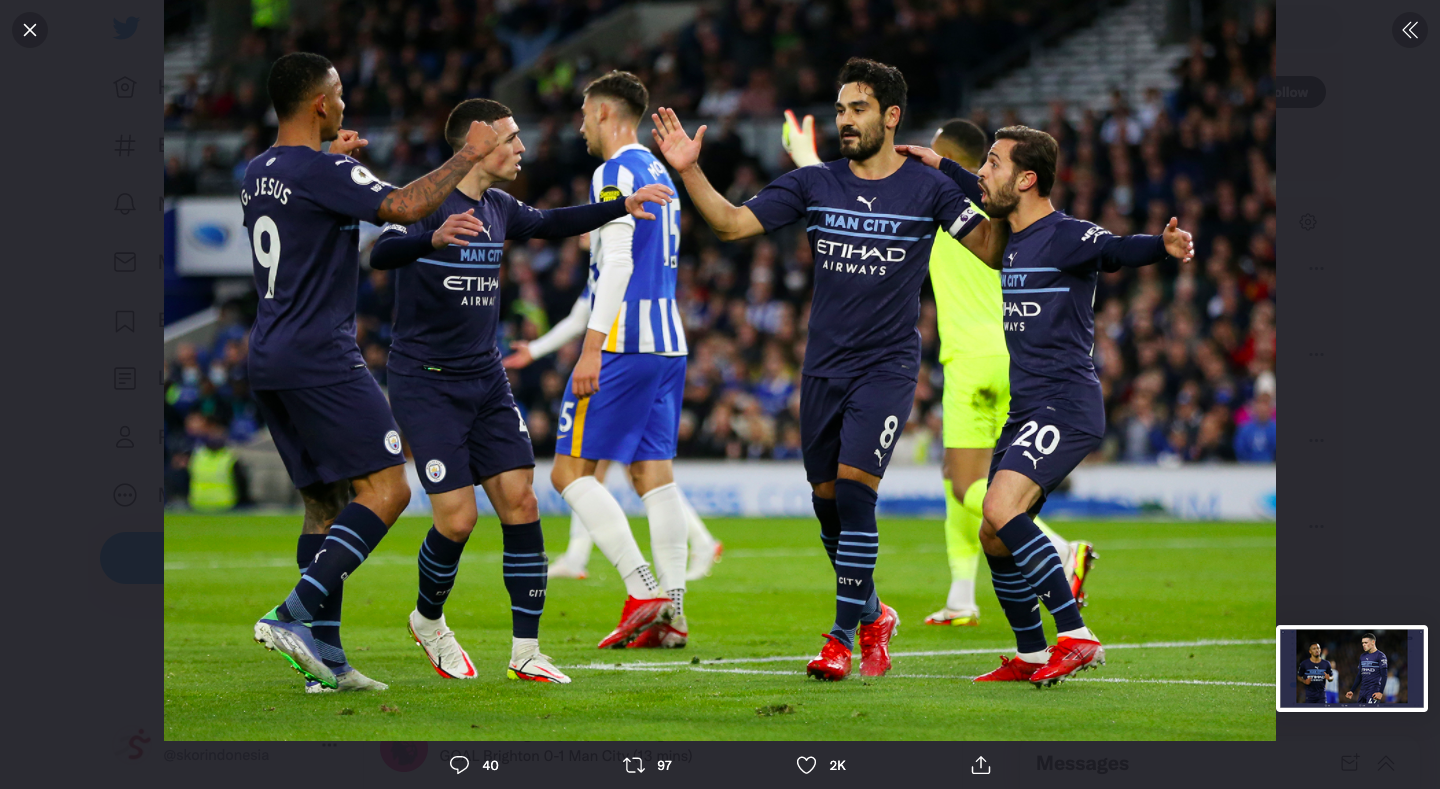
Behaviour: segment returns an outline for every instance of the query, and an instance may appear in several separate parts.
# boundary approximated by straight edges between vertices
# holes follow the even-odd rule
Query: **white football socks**
[[[686,565],[688,557],[687,535],[688,531],[683,499],[677,486],[673,482],[648,491],[642,498],[649,522],[652,554],[660,585],[680,609],[685,589]]]
[[[1080,627],[1082,628],[1057,633],[1057,637],[1065,637],[1086,640],[1098,641],[1098,639],[1088,627]]]
[[[565,551],[561,558],[568,567],[577,570],[582,570],[588,565],[593,545],[591,537],[580,515],[572,511],[568,543]]]
[[[538,638],[516,638],[512,637],[512,663],[539,653]]]
[[[583,476],[571,483],[560,494],[582,521],[595,545],[616,568],[624,580],[629,595],[638,598],[652,597],[658,588],[651,577],[622,507],[594,476]]]
[[[953,611],[972,611],[977,609],[975,598],[975,580],[973,577],[968,579],[954,579],[951,584],[946,603],[946,607]]]
[[[1034,664],[1046,664],[1049,659],[1049,655],[1048,651],[1040,651],[1036,652],[1021,652],[1017,653],[1017,659]]]
[[[715,539],[709,531],[693,506],[677,485],[680,502],[684,512],[687,529],[688,540],[692,546],[709,546],[709,550],[713,550]]]

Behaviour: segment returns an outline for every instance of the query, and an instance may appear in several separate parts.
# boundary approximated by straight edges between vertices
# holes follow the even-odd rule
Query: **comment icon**
[[[456,771],[457,776],[467,770],[470,765],[468,757],[461,755],[456,755],[451,758],[449,762],[450,767]]]

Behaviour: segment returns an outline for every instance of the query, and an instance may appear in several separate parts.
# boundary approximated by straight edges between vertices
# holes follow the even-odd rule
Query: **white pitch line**
[[[1095,550],[1102,555],[1105,550],[1125,551],[1132,550],[1190,550],[1205,549],[1220,550],[1273,549],[1276,544],[1275,539],[1270,537],[1242,537],[1208,538],[1201,537],[1159,540],[1119,540],[1100,543]],[[739,548],[726,550],[723,559],[758,559],[805,558],[820,555],[819,547],[812,549],[751,549]],[[943,544],[927,544],[903,548],[881,545],[880,555],[941,554],[947,550]]]
[[[1227,681],[1149,679],[1128,678],[1075,677],[1065,681],[1124,683],[1227,686],[1258,687],[1274,687],[1274,683],[1258,683]],[[714,668],[699,666],[690,666],[689,670],[702,673],[711,673],[776,676],[799,676],[805,672],[799,671],[778,671],[774,670]],[[592,664],[588,666],[571,666],[566,669],[585,669],[627,671],[659,671],[667,669],[661,667],[634,665],[624,665],[620,666]],[[974,680],[974,676],[962,675],[915,674],[889,673],[887,677],[911,679]]]
[[[1118,540],[1101,544],[1097,549],[1101,554],[1105,551],[1152,550],[1190,550],[1201,549],[1224,550],[1263,549],[1276,547],[1274,539],[1241,537],[1216,539],[1198,538],[1149,541],[1141,540]],[[195,557],[191,554],[183,558],[177,558],[165,561],[164,570],[168,572],[195,570],[246,570],[250,569],[295,568],[294,559],[286,557],[259,557],[255,556],[216,558]],[[817,547],[813,549],[726,549],[724,559],[764,559],[813,558],[824,553]],[[880,555],[938,554],[945,551],[944,545],[934,544],[901,549],[881,546]],[[411,555],[382,555],[370,557],[367,562],[377,566],[414,564],[415,560]],[[500,552],[471,551],[462,556],[463,563],[499,563]]]
[[[621,665],[597,662],[575,668],[617,668],[633,666],[639,668],[662,668],[700,665],[704,666],[749,663],[789,662],[813,659],[812,655],[798,656],[776,656],[703,660],[698,664],[687,661],[636,662]],[[1217,639],[1190,641],[1170,641],[1105,644],[1105,650],[1124,649],[1176,648],[1215,646],[1245,646],[1274,645],[1274,639],[1227,640]],[[1011,648],[1006,646],[953,650],[907,651],[891,652],[892,657],[921,657],[954,656],[1000,653],[1009,652]]]

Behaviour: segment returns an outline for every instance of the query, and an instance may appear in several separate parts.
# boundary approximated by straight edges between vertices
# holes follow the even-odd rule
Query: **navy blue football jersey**
[[[239,194],[251,242],[254,279],[260,297],[249,346],[250,382],[254,389],[294,389],[334,384],[359,374],[366,366],[355,340],[355,315],[359,264],[358,245],[360,220],[375,222],[382,200],[395,187],[375,177],[367,168],[348,156],[324,153],[302,146],[275,146],[249,162]]]
[[[1382,692],[1388,673],[1388,660],[1385,654],[1378,650],[1368,653],[1363,653],[1360,660],[1357,677],[1352,684],[1352,691],[1358,686],[1360,699],[1371,697],[1374,693]]]
[[[1056,211],[1011,235],[1005,251],[1001,276],[1004,332],[1010,357],[1011,415],[1024,415],[1042,408],[1063,415],[1072,427],[1099,437],[1104,435],[1105,419],[1101,388],[1092,358],[1094,342],[1094,303],[1099,271],[1119,268],[1107,264],[1114,244],[1153,244],[1155,261],[1165,258],[1163,239],[1159,236],[1117,237],[1097,225]]]
[[[1326,677],[1332,670],[1329,661],[1322,659],[1318,663],[1314,662],[1307,656],[1301,660],[1297,669],[1297,677],[1303,677],[1310,680],[1308,686],[1302,683],[1305,693],[1305,702],[1310,703],[1319,703],[1324,701]]]
[[[452,245],[428,251],[412,264],[396,270],[396,314],[389,369],[407,375],[479,376],[499,369],[499,356],[496,346],[500,309],[500,269],[505,239],[529,239],[543,220],[542,212],[493,187],[475,201],[457,189],[451,193],[436,211],[411,226],[385,225],[377,244],[396,237],[430,237],[451,215],[473,210],[485,228],[465,246]]]
[[[909,157],[897,171],[884,179],[868,180],[855,176],[845,159],[785,172],[746,203],[768,234],[803,217],[814,256],[814,287],[803,373],[817,377],[852,377],[873,369],[887,369],[914,379],[918,374],[921,341],[918,330],[919,295],[926,277],[935,232],[947,232],[959,240],[986,219],[950,177]]]

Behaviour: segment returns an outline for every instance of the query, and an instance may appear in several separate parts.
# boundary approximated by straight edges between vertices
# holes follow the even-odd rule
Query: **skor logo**
[[[401,441],[397,431],[392,430],[387,432],[384,441],[386,449],[392,454],[399,455],[401,452]]]
[[[192,242],[204,249],[211,250],[219,250],[225,247],[230,237],[230,230],[223,225],[212,223],[204,223],[193,228],[190,235]]]
[[[428,479],[433,483],[437,483],[443,480],[446,475],[446,467],[441,461],[432,459],[425,465],[425,472]]]

